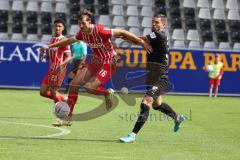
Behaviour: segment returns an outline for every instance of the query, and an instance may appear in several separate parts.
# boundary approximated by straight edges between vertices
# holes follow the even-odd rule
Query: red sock
[[[72,113],[74,109],[74,107],[78,98],[78,94],[76,93],[69,93],[68,98],[68,103],[70,107],[70,111],[69,116],[72,116]]]
[[[96,95],[104,95],[105,96],[109,94],[109,91],[102,86],[99,86],[95,89],[91,89],[91,92]]]
[[[53,97],[51,93],[51,91],[47,91],[46,96],[47,98],[52,99],[53,99]]]

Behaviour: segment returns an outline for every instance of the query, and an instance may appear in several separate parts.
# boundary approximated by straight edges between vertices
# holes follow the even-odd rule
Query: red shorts
[[[58,73],[57,74],[52,72],[53,71],[49,71],[45,76],[42,81],[42,84],[49,85],[51,87],[59,87],[61,86],[66,74],[66,70],[64,70]]]
[[[116,63],[100,63],[100,62],[98,63],[90,61],[87,67],[88,67],[88,69],[94,77],[95,76],[100,81],[102,85],[106,83],[116,71]]]
[[[220,86],[220,79],[216,78],[210,78],[209,83],[211,84],[209,85]]]

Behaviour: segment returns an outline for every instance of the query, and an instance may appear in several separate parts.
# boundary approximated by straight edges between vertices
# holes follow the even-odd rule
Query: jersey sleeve
[[[70,46],[68,45],[63,47],[63,51],[64,53],[72,51],[70,50]]]
[[[82,40],[82,36],[81,32],[78,32],[78,33],[75,37],[76,40]]]
[[[112,30],[108,28],[106,28],[102,26],[101,28],[100,26],[100,31],[99,31],[102,36],[107,39],[112,37]]]

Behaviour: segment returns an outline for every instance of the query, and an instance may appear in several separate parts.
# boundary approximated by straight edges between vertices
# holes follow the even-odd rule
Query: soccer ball
[[[207,73],[208,72],[212,72],[213,70],[213,66],[211,65],[207,65],[206,68]]]
[[[121,93],[124,94],[128,94],[129,92],[128,88],[126,87],[122,87],[121,89]]]
[[[68,104],[65,102],[57,102],[53,107],[53,113],[57,116],[55,117],[62,118],[67,118],[70,112],[70,108]]]

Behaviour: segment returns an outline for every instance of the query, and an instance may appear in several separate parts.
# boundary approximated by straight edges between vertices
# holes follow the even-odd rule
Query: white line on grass
[[[31,126],[43,128],[48,128],[57,130],[61,131],[59,133],[49,134],[50,135],[36,136],[25,136],[23,137],[30,138],[46,138],[57,137],[66,135],[70,133],[71,133],[71,131],[67,129],[63,128],[55,127],[44,125],[37,124],[25,123],[14,122],[4,121],[0,121],[0,123],[10,124],[29,126]],[[1,139],[16,139],[14,138],[0,138]]]

